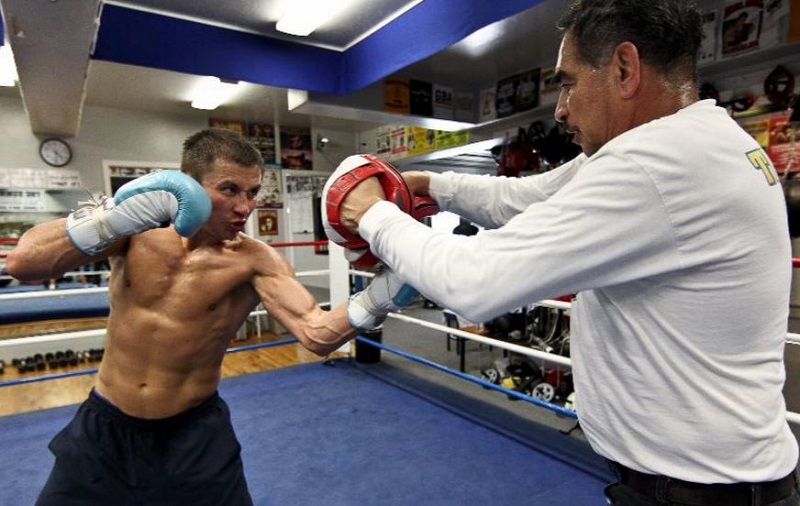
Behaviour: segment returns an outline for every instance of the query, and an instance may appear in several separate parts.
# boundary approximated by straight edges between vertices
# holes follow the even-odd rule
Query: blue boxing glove
[[[86,255],[96,255],[119,239],[173,223],[177,232],[182,236],[190,237],[200,229],[211,214],[211,201],[204,188],[190,176],[177,170],[162,170],[138,178],[120,187],[113,200],[103,196],[99,202],[83,203],[81,207],[70,214],[67,219],[66,230],[74,246]]]
[[[389,312],[398,310],[411,304],[419,298],[420,294],[411,286],[405,283],[392,271],[385,266],[372,280],[366,289],[350,297],[347,308],[347,314],[350,325],[358,330],[372,330],[381,326]]]

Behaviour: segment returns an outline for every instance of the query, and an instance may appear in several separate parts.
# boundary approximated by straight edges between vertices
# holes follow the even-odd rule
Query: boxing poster
[[[376,144],[375,155],[382,158],[383,158],[391,154],[391,140],[390,136],[391,132],[391,127],[387,126],[381,126],[376,129]]]
[[[257,210],[258,232],[259,236],[273,236],[278,235],[279,231],[278,226],[278,216],[277,211],[273,210]]]
[[[434,148],[437,150],[451,148],[457,146],[468,144],[470,139],[469,130],[455,131],[438,131],[428,131],[434,133],[435,140],[434,141]]]
[[[417,116],[423,116],[428,117],[433,116],[434,109],[433,100],[433,85],[428,82],[413,79],[409,81],[409,114]]]
[[[787,38],[787,27],[790,21],[790,0],[769,0],[764,3],[762,25],[758,45],[760,49],[769,48],[784,43]],[[793,0],[795,4],[795,9],[800,9],[800,2]]]
[[[766,151],[777,171],[779,175],[783,175],[789,166],[792,159],[800,160],[800,124],[789,122],[790,112],[781,112],[770,116],[769,123],[769,144]],[[790,169],[791,173],[800,172],[800,163],[795,162]]]
[[[384,80],[384,111],[400,114],[409,114],[409,79],[400,77],[394,76]]]
[[[405,126],[400,125],[398,126],[392,126],[390,133],[390,149],[389,158],[392,159],[402,158],[406,156],[407,152],[406,135]]]
[[[790,112],[782,111],[753,117],[738,121],[741,127],[749,133],[768,154],[779,175],[783,175],[788,170],[793,173],[800,172],[800,164],[796,163],[790,167],[790,162],[793,157],[800,160],[800,125],[789,121]]]
[[[554,66],[541,71],[540,78],[540,91],[541,95],[553,93],[559,91],[559,82],[556,78]]]
[[[540,68],[538,68],[519,74],[516,79],[515,98],[515,106],[516,112],[521,112],[533,109],[539,105]]]
[[[167,162],[159,163],[103,160],[103,166],[105,178],[105,194],[112,197],[120,187],[129,182],[141,176],[162,170],[175,169],[180,169],[180,164]]]
[[[271,124],[263,123],[250,123],[248,126],[248,139],[259,151],[263,159],[265,164],[276,164],[276,159],[275,138],[274,129]]]
[[[437,118],[452,120],[454,117],[454,92],[452,87],[433,85],[433,116]]]
[[[702,33],[701,46],[698,55],[698,64],[710,63],[715,60],[716,56],[717,30],[718,19],[717,15],[717,11],[710,11],[702,14]]]
[[[723,57],[727,57],[758,49],[763,10],[763,0],[738,0],[726,2],[723,12],[721,35],[721,53]]]
[[[497,83],[495,99],[495,109],[497,118],[503,118],[513,115],[516,111],[516,96],[517,76],[502,79]]]
[[[479,122],[486,122],[494,120],[497,118],[496,109],[496,87],[485,89],[480,92],[479,115]]]
[[[220,128],[233,131],[243,136],[243,137],[247,137],[247,130],[245,121],[227,120],[211,118],[209,121],[209,127],[214,128]]]
[[[301,128],[285,127],[281,129],[281,167],[290,169],[311,170],[313,167],[313,155],[310,130],[306,128]]]
[[[797,0],[793,0],[794,5],[789,7],[789,13],[787,42],[795,42],[800,41],[800,5],[798,5]]]
[[[280,174],[278,170],[267,169],[264,173],[262,180],[262,186],[256,198],[256,208],[264,208],[275,209],[283,207],[283,200],[281,191]]]
[[[433,130],[422,127],[405,127],[406,135],[406,156],[413,156],[430,152],[434,150],[435,146],[435,131]]]
[[[456,91],[454,94],[454,111],[453,120],[474,123],[475,121],[475,98],[473,93],[460,91]]]

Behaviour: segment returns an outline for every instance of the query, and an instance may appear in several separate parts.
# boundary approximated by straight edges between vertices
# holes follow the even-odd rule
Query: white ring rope
[[[58,297],[106,292],[109,290],[107,286],[102,287],[94,287],[67,289],[59,289],[51,290],[45,289],[27,292],[17,292],[0,294],[0,301],[9,300],[48,297]]]
[[[548,353],[490,338],[442,325],[396,313],[390,313],[389,316],[395,319],[416,324],[425,327],[479,342],[557,364],[571,367],[571,358]],[[786,410],[785,419],[790,423],[800,425],[800,413]],[[565,303],[569,309],[569,303],[549,300],[551,301],[542,301],[533,305],[549,307],[561,307]],[[787,333],[787,344],[800,344],[800,334]]]
[[[390,313],[389,316],[399,320],[417,324],[422,326],[486,344],[503,349],[549,362],[560,365],[571,367],[571,360],[567,357],[537,350],[527,347],[487,337],[446,326],[396,313]]]
[[[69,271],[64,273],[59,276],[59,278],[64,277],[77,277],[93,275],[109,275],[111,271],[107,270],[101,270],[99,271],[93,270],[89,271]],[[14,277],[6,274],[0,276],[0,280],[17,280]]]

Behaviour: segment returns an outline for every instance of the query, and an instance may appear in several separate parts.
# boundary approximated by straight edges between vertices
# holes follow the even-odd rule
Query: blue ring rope
[[[38,376],[26,378],[22,378],[0,382],[0,388],[8,386],[13,386],[30,383],[71,377],[97,373],[98,369],[96,368],[95,368]],[[267,342],[230,348],[226,349],[226,353],[232,353],[260,348],[272,347],[282,345],[298,342],[296,338],[288,338],[282,340]]]
[[[499,391],[516,398],[550,410],[576,420],[578,415],[573,411],[560,406],[525,394],[514,390],[511,390],[483,379],[458,371],[416,355],[411,354],[381,343],[378,343],[368,338],[358,335],[355,339],[360,342],[381,349],[391,352],[408,359],[434,368],[441,371],[494,390]]]
[[[522,393],[515,390],[511,390],[483,379],[452,369],[427,359],[400,350],[390,346],[379,343],[359,335],[355,339],[360,342],[395,354],[471,382],[506,394],[576,420],[578,415],[573,411],[565,408]],[[93,374],[97,372],[97,368],[24,378],[0,382],[0,387],[12,386],[50,380]],[[226,353],[232,353],[262,348],[278,346],[297,342],[297,338],[288,338],[282,340],[230,348],[226,349]]]

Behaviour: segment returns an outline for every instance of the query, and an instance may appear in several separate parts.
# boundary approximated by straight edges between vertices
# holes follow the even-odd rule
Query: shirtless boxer
[[[376,276],[366,290],[330,311],[321,310],[310,293],[299,283],[285,257],[267,245],[242,233],[262,183],[263,163],[260,154],[239,134],[210,128],[186,139],[180,171],[165,170],[137,179],[121,187],[113,199],[84,206],[67,217],[38,225],[25,233],[6,261],[10,275],[22,280],[52,278],[86,263],[109,259],[111,268],[108,293],[110,306],[104,354],[93,390],[70,424],[49,444],[57,460],[36,505],[124,505],[131,504],[252,505],[227,407],[217,394],[221,364],[229,341],[260,301],[270,315],[310,350],[320,355],[328,354],[353,337],[358,328],[375,328],[398,301],[391,300],[400,288],[389,271]]]

